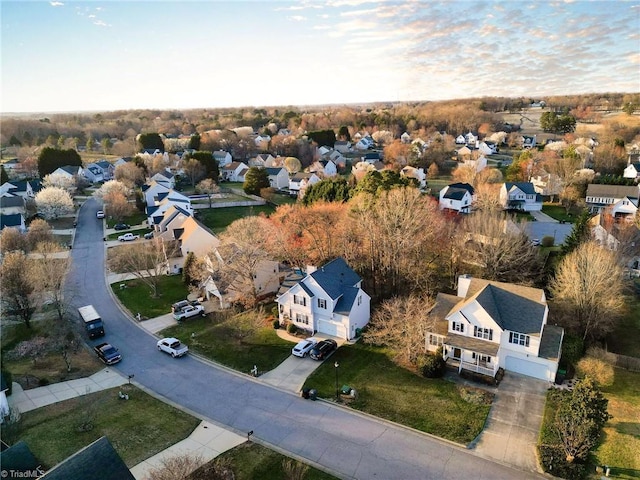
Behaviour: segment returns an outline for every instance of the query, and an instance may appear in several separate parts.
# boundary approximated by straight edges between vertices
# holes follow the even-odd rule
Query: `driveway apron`
[[[484,429],[476,441],[473,447],[478,454],[501,462],[526,471],[539,472],[536,454],[536,445],[542,421],[548,383],[531,377],[508,372],[504,377],[498,388]]]

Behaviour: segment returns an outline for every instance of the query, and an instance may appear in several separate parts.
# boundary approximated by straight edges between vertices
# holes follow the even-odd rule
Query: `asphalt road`
[[[95,344],[106,340],[118,347],[124,359],[115,367],[125,375],[133,374],[135,382],[200,415],[242,434],[252,430],[254,436],[282,450],[303,458],[343,478],[372,479],[522,479],[545,478],[535,473],[523,472],[482,458],[465,449],[411,430],[385,422],[324,402],[307,400],[264,384],[257,379],[232,372],[191,356],[175,359],[157,351],[155,344],[157,339],[126,317],[109,294],[106,283],[102,221],[95,218],[98,203],[90,198],[81,209],[72,253],[73,265],[66,284],[69,303],[74,307],[93,304],[104,320],[106,337],[89,342]]]

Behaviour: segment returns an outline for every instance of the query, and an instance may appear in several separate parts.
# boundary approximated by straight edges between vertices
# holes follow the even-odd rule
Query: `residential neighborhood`
[[[216,425],[222,432],[189,471],[250,442],[252,434],[302,460],[316,461],[281,437],[300,410],[312,415],[342,415],[365,433],[387,428],[400,438],[409,426],[426,450],[440,444],[431,435],[449,441],[453,452],[472,450],[463,467],[471,469],[478,457],[526,476],[576,468],[585,473],[596,467],[591,456],[567,460],[557,411],[580,391],[611,400],[607,418],[592,429],[584,444],[599,459],[609,458],[606,448],[591,442],[597,437],[609,447],[636,441],[625,433],[611,433],[638,410],[618,403],[626,394],[615,389],[616,381],[634,382],[639,374],[637,345],[640,280],[640,222],[636,143],[629,141],[611,166],[606,136],[593,134],[587,121],[565,135],[541,129],[540,120],[555,98],[545,98],[545,106],[519,105],[521,119],[539,118],[518,131],[506,106],[493,132],[476,126],[427,132],[424,127],[387,129],[357,124],[312,130],[273,114],[272,122],[259,129],[241,122],[226,131],[208,124],[187,135],[140,131],[131,142],[115,138],[111,148],[123,147],[119,154],[83,150],[64,140],[27,149],[3,144],[3,152],[16,157],[4,162],[0,199],[3,353],[3,464],[25,454],[54,478],[87,467],[86,452],[104,459],[112,476],[147,478],[159,463],[175,457],[179,445],[199,445],[204,431]],[[25,421],[71,399],[108,403],[110,409],[146,409],[154,416],[170,415],[176,426],[167,429],[167,438],[129,452],[119,446],[123,440],[98,426],[100,411],[81,423],[71,406],[68,416],[97,434],[89,443],[78,438],[68,450],[50,456],[35,438],[52,434]],[[104,330],[95,340],[81,312],[90,306]],[[348,476],[332,457],[319,462],[323,475]],[[256,413],[251,395],[288,407]],[[632,115],[634,138],[640,141],[640,125]],[[394,449],[398,439],[384,440],[385,449]],[[335,427],[321,433],[334,441]],[[428,458],[414,467],[427,472]],[[131,420],[134,435],[144,427]]]

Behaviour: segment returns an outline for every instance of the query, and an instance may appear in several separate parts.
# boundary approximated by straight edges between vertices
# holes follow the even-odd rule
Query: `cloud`
[[[306,21],[307,19],[307,17],[300,15],[296,15],[292,16],[289,16],[288,19],[295,21]]]
[[[55,1],[50,1],[50,5],[54,7],[60,6],[64,6],[64,4],[63,2]]]
[[[93,22],[94,25],[102,27],[110,27],[111,25],[101,20],[98,20]]]

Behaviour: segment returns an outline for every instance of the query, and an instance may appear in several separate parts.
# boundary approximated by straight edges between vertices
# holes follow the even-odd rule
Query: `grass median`
[[[336,394],[336,386],[348,385],[357,390],[357,398],[348,404],[352,408],[466,445],[479,434],[483,427],[490,408],[490,404],[477,404],[464,399],[458,386],[451,382],[441,379],[430,379],[422,377],[393,363],[387,350],[377,347],[357,343],[352,345],[341,347],[306,380],[305,387],[316,389],[321,398],[334,399]],[[335,361],[339,364],[338,369],[334,365]]]

